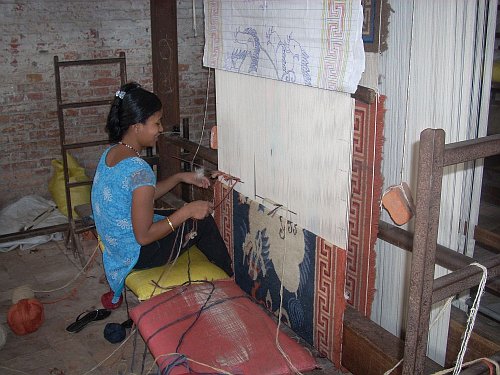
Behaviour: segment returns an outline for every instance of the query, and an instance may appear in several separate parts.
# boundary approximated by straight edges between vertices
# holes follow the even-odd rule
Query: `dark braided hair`
[[[162,103],[155,94],[144,89],[137,83],[130,82],[123,85],[117,93],[113,101],[107,118],[106,131],[109,137],[109,141],[113,143],[120,141],[129,127],[137,123],[144,123],[150,116],[162,109]],[[119,96],[120,91],[122,98]]]

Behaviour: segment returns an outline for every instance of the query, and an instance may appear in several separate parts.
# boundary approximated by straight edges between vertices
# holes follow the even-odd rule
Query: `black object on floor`
[[[84,312],[79,315],[73,323],[69,325],[66,329],[67,331],[72,333],[76,333],[80,331],[91,322],[96,321],[102,320],[106,318],[111,314],[111,310],[105,309],[98,309],[88,312]]]
[[[117,323],[107,323],[105,327],[103,332],[105,339],[109,341],[111,343],[116,343],[120,342],[124,340],[126,336],[126,331],[125,327],[121,324]]]
[[[133,320],[131,319],[129,319],[120,324],[125,328],[131,328],[133,325]]]

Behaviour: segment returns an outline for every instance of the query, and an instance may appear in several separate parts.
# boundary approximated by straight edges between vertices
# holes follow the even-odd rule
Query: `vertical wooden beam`
[[[151,8],[151,26],[152,50],[153,90],[159,97],[162,102],[164,110],[163,123],[165,130],[172,130],[173,126],[178,126],[180,122],[179,97],[178,58],[177,23],[177,18],[176,1],[151,0],[150,4]]]
[[[163,117],[162,122],[164,131],[172,131],[179,128],[180,120],[179,95],[178,52],[177,27],[177,1],[150,0],[151,22],[152,54],[153,90],[161,100],[163,107]],[[163,141],[161,136],[157,144],[159,157],[159,164],[157,169],[158,179],[163,179],[179,171],[178,163],[175,158],[180,158],[180,150],[176,149],[172,150],[167,149],[168,143]],[[173,191],[180,197],[180,188]]]
[[[415,230],[413,242],[413,250],[410,283],[408,314],[404,354],[403,375],[423,374],[426,354],[430,314],[432,303],[433,284],[440,208],[440,204],[443,170],[445,132],[441,129],[424,129],[420,137],[419,160]]]

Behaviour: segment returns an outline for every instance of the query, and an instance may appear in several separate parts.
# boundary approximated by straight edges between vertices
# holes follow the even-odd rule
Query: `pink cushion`
[[[182,362],[178,355],[165,355],[175,352],[182,335],[187,331],[178,350],[188,358],[232,373],[243,374],[293,374],[275,343],[275,337],[277,324],[231,280],[221,280],[213,283],[215,289],[209,298],[212,287],[211,283],[192,284],[185,287],[179,287],[152,298],[131,310],[130,315],[162,370],[175,361]],[[309,371],[317,366],[311,354],[280,330],[279,341],[281,347],[299,371]],[[199,372],[215,372],[208,367],[189,361],[190,368]],[[175,367],[169,374],[187,374],[187,364]],[[192,328],[188,330],[205,303],[205,308]]]

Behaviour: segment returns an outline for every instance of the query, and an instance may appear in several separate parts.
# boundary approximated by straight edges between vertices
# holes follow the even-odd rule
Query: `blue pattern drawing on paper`
[[[258,74],[260,60],[265,59],[271,66],[275,73],[276,79],[292,83],[300,83],[308,86],[312,86],[309,64],[309,55],[302,47],[299,41],[295,39],[291,33],[284,37],[280,36],[274,27],[270,27],[266,33],[265,38],[265,48],[262,44],[256,29],[249,27],[243,29],[237,28],[234,32],[234,41],[236,45],[231,52],[229,57],[225,61],[224,68],[230,71],[249,74]]]
[[[272,26],[266,34],[267,44],[274,50],[274,66],[279,71],[278,75],[278,79],[288,82],[295,83],[297,82],[297,72],[299,69],[302,76],[302,80],[305,85],[311,86],[311,79],[308,59],[308,55],[297,40],[293,38],[292,33],[286,36],[284,42],[282,39]]]
[[[300,0],[278,1],[244,0],[204,0],[205,17],[205,41],[203,61],[205,66],[226,71],[276,80],[283,82],[349,93],[355,93],[365,67],[365,54],[362,36],[364,32],[363,25],[363,8],[359,0],[332,1],[327,4],[322,0],[304,2]]]
[[[257,73],[260,50],[261,48],[259,39],[256,30],[252,28],[246,28],[242,31],[237,30],[235,33],[235,42],[245,47],[241,49],[237,48],[234,49],[231,55],[232,66],[237,72],[252,73]],[[245,69],[243,72],[241,68]],[[244,68],[248,65],[248,68]]]

